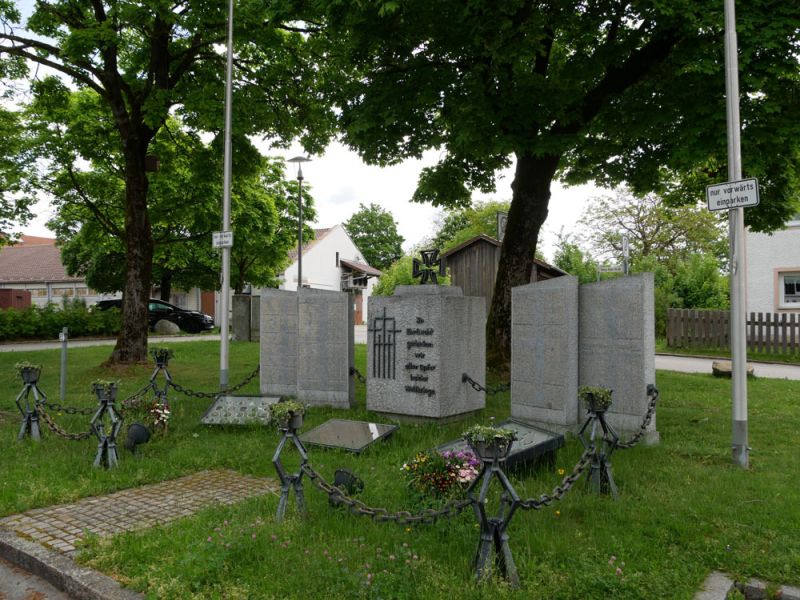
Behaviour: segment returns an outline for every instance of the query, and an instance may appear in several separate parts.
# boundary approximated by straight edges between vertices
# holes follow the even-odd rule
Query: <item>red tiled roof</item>
[[[62,282],[84,281],[82,278],[70,277],[67,273],[61,261],[60,249],[55,247],[55,239],[32,236],[23,236],[21,241],[14,245],[0,248],[0,282],[5,283]]]
[[[350,270],[360,272],[365,274],[369,276],[375,276],[377,277],[382,275],[381,271],[370,266],[366,264],[351,260],[343,259],[339,260],[340,265],[350,269]]]
[[[318,242],[324,238],[333,228],[323,228],[321,229],[315,229],[315,239],[308,242],[304,243],[302,249],[304,254],[314,246]],[[298,254],[297,248],[296,247],[289,251],[288,255],[291,261],[293,262],[297,260]]]

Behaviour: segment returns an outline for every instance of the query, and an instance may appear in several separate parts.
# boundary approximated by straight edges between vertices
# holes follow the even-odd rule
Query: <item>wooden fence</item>
[[[673,347],[697,347],[730,349],[730,337],[729,311],[686,309],[668,309],[667,322],[667,345]],[[748,351],[781,354],[792,354],[800,352],[800,313],[757,313],[751,312],[747,317],[746,329]]]

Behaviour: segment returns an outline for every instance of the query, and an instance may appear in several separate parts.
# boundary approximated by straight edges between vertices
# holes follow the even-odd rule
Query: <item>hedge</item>
[[[65,300],[61,308],[52,303],[43,307],[33,306],[22,310],[14,309],[0,309],[0,341],[31,339],[39,339],[50,340],[57,339],[63,328],[67,326],[70,338],[90,336],[113,336],[119,332],[121,325],[121,316],[119,310],[94,311],[87,308],[82,300]]]

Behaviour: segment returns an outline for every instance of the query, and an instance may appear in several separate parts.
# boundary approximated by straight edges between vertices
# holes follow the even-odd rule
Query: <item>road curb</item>
[[[53,586],[78,600],[140,600],[145,597],[141,594],[124,588],[112,578],[89,568],[80,566],[64,555],[22,538],[10,531],[0,528],[0,556],[12,563],[47,581]]]

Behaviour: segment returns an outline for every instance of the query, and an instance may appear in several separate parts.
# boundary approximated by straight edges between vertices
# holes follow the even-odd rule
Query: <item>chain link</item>
[[[658,389],[653,385],[648,387],[648,393],[651,397],[648,407],[648,409],[638,432],[627,442],[617,442],[614,448],[625,449],[630,449],[637,445],[645,433],[655,411],[659,396]]]
[[[260,366],[257,366],[245,379],[236,385],[224,391],[210,392],[198,392],[185,387],[173,381],[169,381],[169,385],[178,392],[190,397],[201,398],[210,398],[215,399],[221,396],[235,392],[249,384],[260,371]]]
[[[133,409],[138,408],[149,390],[155,389],[154,381],[150,381],[141,388],[141,389],[132,394],[120,402],[121,409]]]
[[[424,509],[416,514],[408,511],[399,511],[391,513],[385,508],[370,507],[360,500],[351,497],[345,494],[343,490],[329,483],[307,463],[300,467],[317,488],[329,496],[330,500],[336,504],[346,505],[352,514],[367,516],[378,522],[395,522],[399,524],[434,524],[440,519],[448,519],[457,516],[474,502],[470,499],[466,499],[450,501],[440,509]]]
[[[354,367],[350,367],[350,374],[351,376],[355,376],[357,380],[363,384],[367,384],[367,380],[366,378],[358,369]]]
[[[486,386],[481,385],[467,374],[463,372],[462,377],[462,382],[468,383],[474,390],[479,392],[483,391],[490,395],[493,395],[504,392],[509,391],[511,387],[509,383]]]
[[[59,403],[52,403],[42,399],[37,403],[37,407],[42,408],[47,408],[55,412],[73,415],[77,414],[84,415],[93,415],[96,411],[98,407],[90,407],[78,408],[69,406],[65,407]]]
[[[44,409],[46,402],[39,403],[38,411],[44,422],[53,433],[65,439],[75,441],[80,441],[89,438],[93,433],[93,429],[90,427],[88,431],[80,433],[70,433],[60,427]],[[97,409],[92,409],[93,412]]]
[[[570,473],[564,477],[559,485],[554,488],[551,494],[543,494],[537,498],[531,498],[519,501],[521,508],[528,509],[539,510],[549,505],[556,500],[561,500],[566,493],[573,487],[575,483],[581,476],[587,467],[591,465],[595,449],[593,445],[585,450],[583,454]]]

